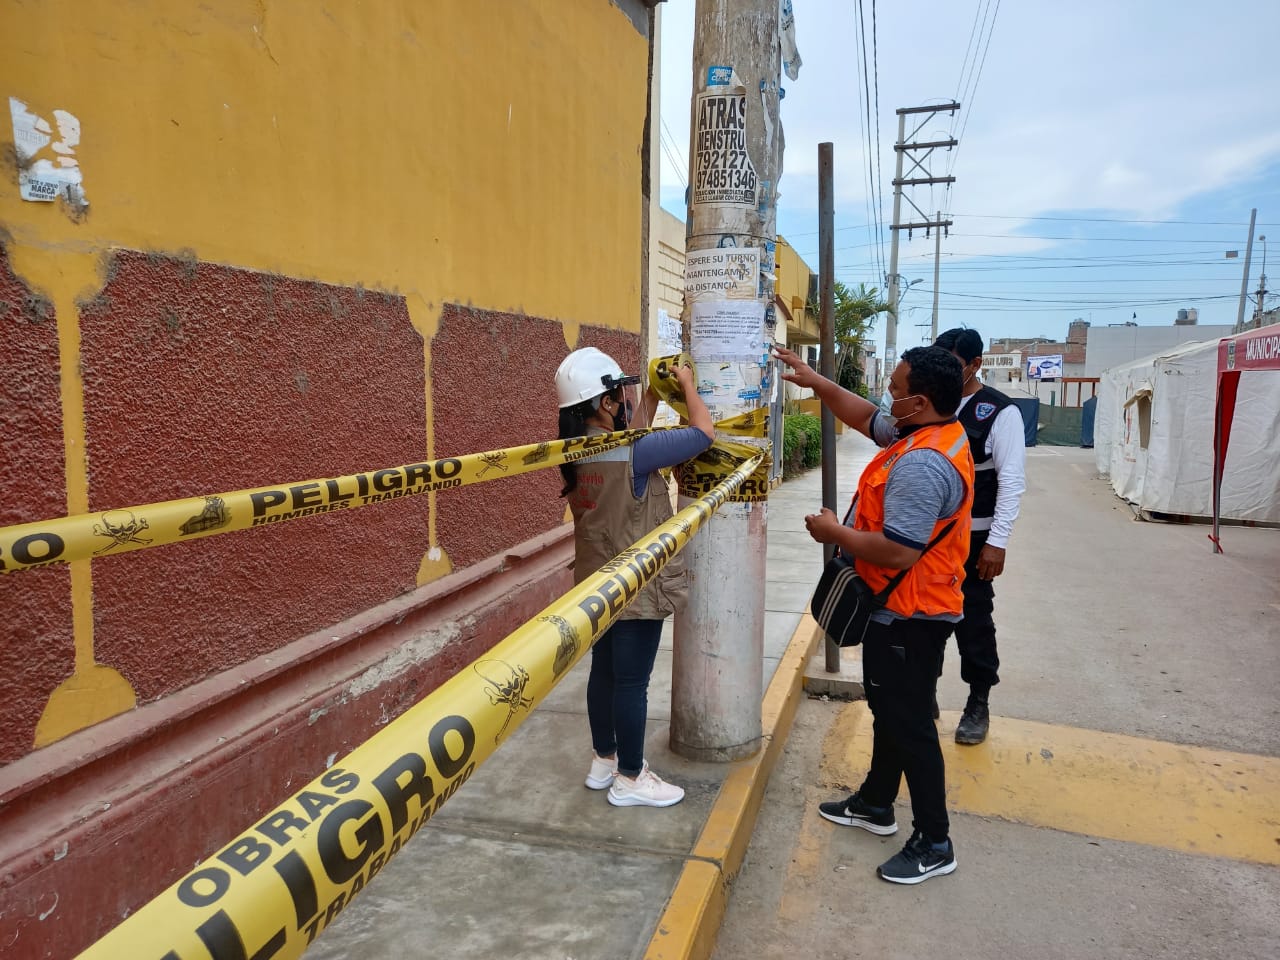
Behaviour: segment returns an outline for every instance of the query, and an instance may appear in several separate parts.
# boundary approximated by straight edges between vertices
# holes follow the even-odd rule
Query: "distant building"
[[[1176,318],[1173,324],[1166,326],[1149,326],[1132,324],[1089,328],[1086,359],[1083,376],[1098,377],[1106,370],[1118,365],[1163,352],[1184,343],[1214,339],[1231,335],[1233,325],[1199,325],[1190,311],[1178,311],[1188,316]]]

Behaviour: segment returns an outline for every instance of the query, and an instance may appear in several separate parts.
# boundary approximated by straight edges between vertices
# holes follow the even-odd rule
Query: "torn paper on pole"
[[[82,184],[82,178],[75,152],[80,140],[80,121],[65,110],[53,110],[53,123],[29,110],[24,102],[11,96],[9,100],[15,147],[19,169],[19,194],[25,201],[52,202],[61,198],[76,207],[87,206]]]
[[[783,68],[786,75],[792,82],[797,80],[802,61],[796,43],[794,14],[792,0],[781,0],[780,11],[780,37]]]
[[[657,312],[657,343],[659,355],[679,354],[682,350],[682,330],[680,320],[671,316],[665,308],[659,308]]]
[[[695,346],[694,360],[700,364],[706,361],[746,361],[758,363],[767,351],[764,332],[765,305],[757,300],[716,300],[712,301],[694,301],[689,308],[691,316],[691,341]]]
[[[713,299],[717,300],[758,299],[761,249],[752,247],[719,247],[690,251],[686,254],[685,291],[689,301]]]
[[[707,92],[697,96],[694,177],[692,192],[694,204],[755,208],[757,204],[757,174],[748,155],[746,121],[746,94],[744,90],[732,92]]]

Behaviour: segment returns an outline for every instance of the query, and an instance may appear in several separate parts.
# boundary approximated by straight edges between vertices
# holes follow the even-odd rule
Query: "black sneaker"
[[[877,835],[886,836],[896,833],[898,828],[892,806],[885,808],[873,808],[867,805],[856,792],[845,800],[825,802],[819,805],[819,812],[822,817],[832,822],[842,825],[859,827]]]
[[[987,703],[970,697],[955,732],[955,742],[959,744],[973,745],[980,744],[985,741],[989,728],[989,709]]]
[[[932,877],[952,873],[957,867],[953,843],[948,839],[945,850],[940,851],[917,829],[902,850],[878,868],[879,876],[887,881],[902,884],[916,884]]]

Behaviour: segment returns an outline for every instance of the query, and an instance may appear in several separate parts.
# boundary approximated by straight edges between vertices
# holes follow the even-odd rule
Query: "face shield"
[[[637,403],[636,386],[642,381],[640,376],[619,376],[604,375],[600,378],[608,395],[617,391],[621,392],[623,407],[614,417],[615,429],[621,430],[626,428],[631,422]]]

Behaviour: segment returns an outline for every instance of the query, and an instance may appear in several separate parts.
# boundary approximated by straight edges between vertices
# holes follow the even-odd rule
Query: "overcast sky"
[[[802,67],[798,81],[786,81],[781,114],[787,140],[777,228],[817,271],[817,143],[835,143],[837,278],[881,286],[887,266],[897,108],[960,99],[964,105],[954,126],[942,115],[920,133],[931,140],[962,134],[953,159],[935,154],[934,175],[954,164],[955,187],[916,190],[922,210],[942,209],[956,222],[942,248],[940,329],[963,324],[990,336],[1065,337],[1068,322],[1078,316],[1099,325],[1128,322],[1171,324],[1178,307],[1197,307],[1201,324],[1235,322],[1250,208],[1258,207],[1259,235],[1274,231],[1270,287],[1280,287],[1280,80],[1273,56],[1280,43],[1280,0],[1075,0],[922,0],[875,3],[875,57],[872,53],[872,0],[862,0],[873,111],[879,75],[879,164],[883,202],[883,267],[867,201],[867,153],[860,128],[861,72],[856,0],[793,0]],[[668,150],[687,165],[694,0],[669,0],[662,8],[661,108]],[[903,299],[898,341],[900,351],[927,336],[932,304],[933,241],[919,234],[901,246],[899,274],[921,281]],[[686,169],[678,169],[663,155],[661,178],[663,206],[683,218]],[[1256,290],[1263,244],[1255,242],[1250,288]],[[975,57],[976,39],[990,37]]]

